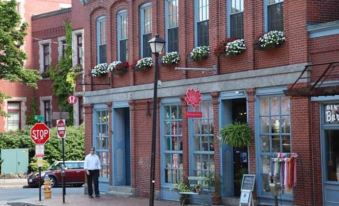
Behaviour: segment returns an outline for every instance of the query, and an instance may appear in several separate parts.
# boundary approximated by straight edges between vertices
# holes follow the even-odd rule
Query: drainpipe
[[[312,142],[312,136],[311,138],[312,131],[311,133],[312,127],[313,118],[312,115],[312,108],[311,99],[312,98],[308,97],[308,110],[309,122],[309,140],[311,157],[311,165],[313,169],[314,167],[314,158]],[[312,173],[312,187],[311,185],[312,191],[311,197],[312,199],[312,206],[315,206],[315,199],[314,197],[315,193],[315,189],[314,187],[315,183],[314,170]]]

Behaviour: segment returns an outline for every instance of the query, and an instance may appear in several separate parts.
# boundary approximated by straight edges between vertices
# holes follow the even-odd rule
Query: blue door
[[[121,186],[130,185],[130,134],[129,129],[130,131],[129,120],[129,108],[113,108],[113,121],[112,144],[113,148],[112,152],[113,158],[112,156],[113,162],[113,186]]]

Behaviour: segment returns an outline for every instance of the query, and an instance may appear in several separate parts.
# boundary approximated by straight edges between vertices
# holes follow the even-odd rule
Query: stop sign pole
[[[61,138],[62,142],[62,153],[63,165],[61,173],[62,180],[63,196],[63,203],[65,203],[65,193],[66,195],[65,180],[64,182],[65,176],[64,178],[65,174],[64,170],[65,168],[65,164],[64,147],[64,140],[66,136],[66,123],[65,119],[59,119],[56,121],[57,133],[58,138]]]
[[[44,145],[49,139],[50,137],[50,130],[46,124],[44,123],[39,123],[41,122],[37,123],[31,128],[30,133],[31,140],[36,144],[36,154],[38,161],[39,177],[42,178],[41,175],[41,164],[43,155]],[[39,181],[39,201],[41,201],[41,181]],[[39,148],[39,150],[43,150],[41,151],[38,151],[38,150],[37,148]]]

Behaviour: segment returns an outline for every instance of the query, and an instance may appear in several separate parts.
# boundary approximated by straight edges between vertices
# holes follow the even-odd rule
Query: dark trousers
[[[91,174],[87,175],[88,194],[88,195],[92,196],[93,194],[93,183],[94,185],[94,191],[96,196],[97,196],[101,195],[99,193],[98,181],[99,175],[99,170],[89,170],[89,173]]]

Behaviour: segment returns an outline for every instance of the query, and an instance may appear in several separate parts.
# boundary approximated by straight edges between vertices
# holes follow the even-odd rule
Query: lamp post
[[[152,52],[153,53],[155,57],[154,65],[154,84],[153,103],[152,124],[152,130],[151,151],[151,159],[150,180],[150,189],[149,206],[153,206],[154,204],[154,197],[155,177],[155,164],[156,142],[156,131],[157,125],[156,127],[157,120],[156,122],[157,114],[157,95],[158,73],[158,60],[159,54],[163,49],[165,42],[163,39],[159,38],[159,35],[154,36],[149,42]]]

